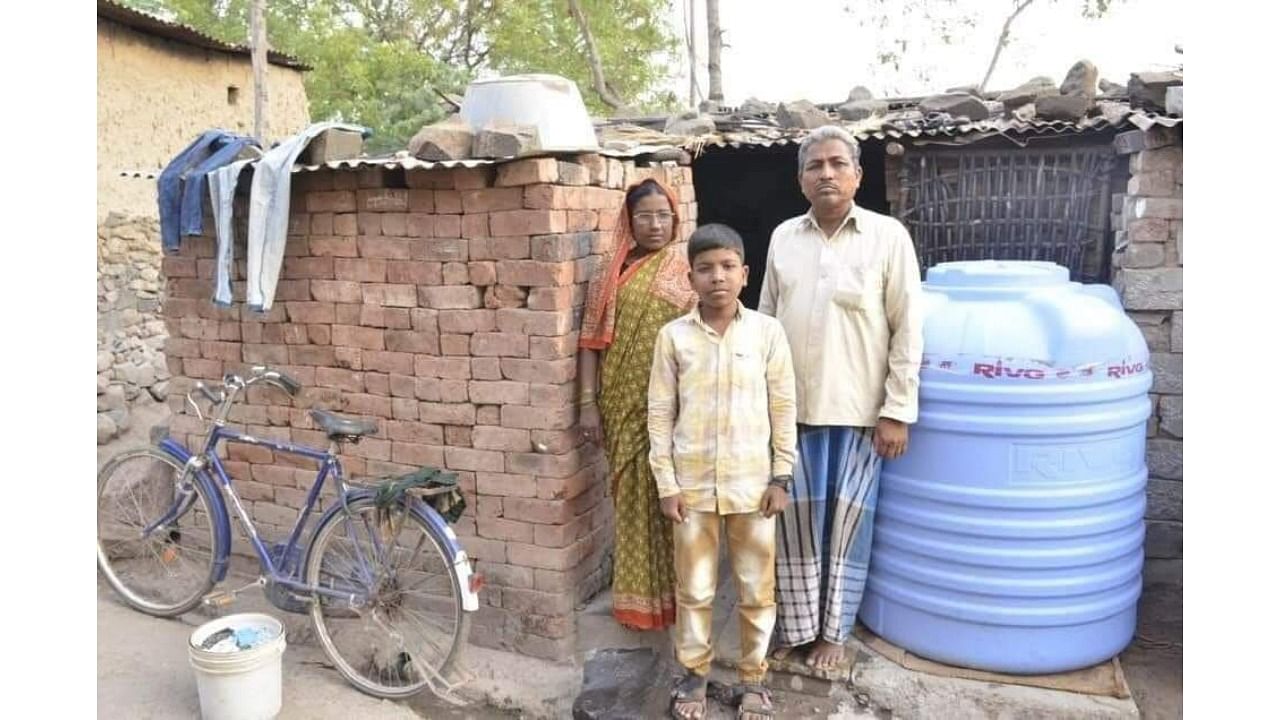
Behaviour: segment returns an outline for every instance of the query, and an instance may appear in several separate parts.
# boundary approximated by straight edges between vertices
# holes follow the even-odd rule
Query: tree
[[[598,49],[591,31],[590,25],[577,0],[567,0],[570,12],[581,33],[592,81],[592,86],[601,100],[613,110],[619,110],[625,107],[625,102],[619,99],[605,77]]]
[[[708,65],[709,99],[718,104],[723,104],[724,98],[722,83],[721,58],[722,43],[723,39],[719,11],[719,0],[706,0],[706,6],[708,37]]]
[[[855,17],[859,24],[872,26],[879,31],[874,53],[877,64],[901,71],[906,57],[919,49],[920,38],[949,45],[974,42],[973,31],[977,26],[976,18],[993,4],[988,0],[930,0],[862,0],[846,3],[842,11]],[[1011,40],[1013,21],[1035,0],[1008,0],[1012,6],[993,50],[982,85],[983,89],[993,74],[1002,52]],[[1092,18],[1100,17],[1108,11],[1113,0],[1074,0],[1081,3],[1081,15]],[[915,79],[921,84],[928,84],[928,73],[917,66]],[[1054,3],[1062,0],[1047,0]]]
[[[675,94],[665,87],[678,46],[674,33],[667,20],[669,0],[575,0],[588,22],[602,73],[611,92],[628,107],[669,110],[679,104]],[[566,0],[522,0],[502,4],[502,18],[490,30],[488,67],[503,74],[547,72],[563,76],[577,83],[590,110],[599,113],[609,112],[609,105],[594,88],[584,35],[570,12]]]
[[[593,89],[591,69],[582,32],[563,0],[272,0],[266,3],[268,43],[272,49],[295,56],[314,68],[304,76],[313,119],[359,123],[375,130],[367,145],[371,153],[402,149],[419,128],[444,116],[437,91],[458,94],[480,72],[548,72],[565,76],[578,84],[590,109],[600,112],[610,107]],[[606,85],[627,106],[665,109],[675,104],[674,94],[661,90],[667,78],[667,61],[677,44],[665,17],[667,0],[575,0],[589,25]],[[249,0],[124,0],[127,4],[181,22],[228,43],[248,44]]]
[[[1005,21],[995,47],[986,73],[978,86],[980,92],[984,91],[995,69],[1002,51],[1008,42],[1013,21],[1035,1],[1033,0],[1015,0],[1014,8]],[[1084,0],[1082,14],[1087,17],[1099,17],[1107,11],[1109,4],[1109,0]]]

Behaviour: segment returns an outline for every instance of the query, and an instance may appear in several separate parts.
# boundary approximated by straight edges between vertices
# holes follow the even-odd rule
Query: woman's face
[[[638,200],[631,210],[631,230],[638,246],[649,252],[660,250],[668,244],[673,236],[673,225],[674,217],[670,206],[664,194],[649,194]]]

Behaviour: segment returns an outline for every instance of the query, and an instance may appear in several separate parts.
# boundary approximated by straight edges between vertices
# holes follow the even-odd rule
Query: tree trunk
[[[708,36],[708,59],[709,93],[708,98],[714,103],[723,104],[724,100],[722,85],[721,57],[722,43],[722,32],[720,24],[719,7],[719,0],[706,0],[706,5]]]
[[[1008,40],[1012,21],[1035,0],[1021,0],[1011,14],[1006,18],[986,73],[979,87],[979,92],[985,92],[987,84],[993,73],[1000,55]]]
[[[595,91],[604,103],[614,110],[620,110],[626,108],[626,103],[617,97],[605,78],[601,61],[588,21],[580,6],[578,0],[567,0],[570,12],[580,29],[586,46],[588,63],[591,71],[593,87]]]
[[[266,114],[268,95],[266,83],[267,49],[265,11],[265,0],[253,0],[251,7],[250,40],[252,68],[254,80],[254,136],[265,148],[266,144],[267,119]]]
[[[689,61],[689,107],[696,110],[701,100],[701,91],[697,79],[698,65],[696,49],[696,26],[695,0],[686,0],[685,25],[686,42]]]

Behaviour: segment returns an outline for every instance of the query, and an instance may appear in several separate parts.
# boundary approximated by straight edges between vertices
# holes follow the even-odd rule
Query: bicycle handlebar
[[[244,384],[248,385],[260,380],[279,388],[292,397],[297,395],[302,390],[302,385],[298,381],[282,371],[270,369],[266,366],[256,366],[251,369],[255,376]]]
[[[266,366],[254,366],[251,370],[251,376],[246,380],[237,375],[229,374],[225,375],[222,382],[222,389],[216,393],[202,382],[197,381],[193,390],[187,393],[186,400],[200,418],[205,419],[193,395],[198,391],[211,405],[211,413],[215,408],[219,411],[214,417],[219,421],[224,420],[236,395],[241,390],[258,382],[264,382],[278,388],[292,397],[296,397],[302,389],[301,383],[282,371],[270,369]]]

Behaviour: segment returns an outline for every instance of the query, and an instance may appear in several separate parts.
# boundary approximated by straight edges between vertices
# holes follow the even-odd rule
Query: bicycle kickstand
[[[209,593],[202,600],[202,605],[207,608],[216,610],[224,608],[235,602],[237,596],[241,593],[252,588],[259,587],[265,587],[266,583],[266,578],[260,575],[257,579],[246,585],[237,589],[223,590]]]

